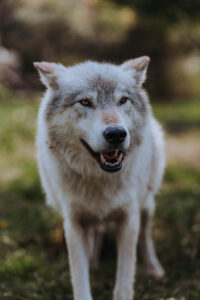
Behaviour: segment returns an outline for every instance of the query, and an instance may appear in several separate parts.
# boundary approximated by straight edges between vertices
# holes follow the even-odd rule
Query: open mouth
[[[119,171],[122,167],[122,162],[126,154],[126,152],[116,148],[116,149],[110,151],[102,152],[99,153],[94,151],[82,138],[81,141],[82,143],[89,152],[93,158],[95,158],[99,164],[100,167],[104,170],[108,172],[115,172]]]

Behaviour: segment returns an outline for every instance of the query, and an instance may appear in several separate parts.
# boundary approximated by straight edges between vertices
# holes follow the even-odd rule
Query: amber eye
[[[89,107],[93,106],[92,105],[91,101],[87,99],[84,99],[80,101],[81,105]]]
[[[123,97],[122,97],[120,101],[120,105],[122,105],[126,103],[128,99],[129,98]]]

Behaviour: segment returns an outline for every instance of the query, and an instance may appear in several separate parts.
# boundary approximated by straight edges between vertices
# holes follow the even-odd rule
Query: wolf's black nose
[[[103,133],[104,137],[108,143],[117,145],[118,144],[123,143],[127,135],[127,133],[123,127],[111,126],[109,127],[107,127]]]

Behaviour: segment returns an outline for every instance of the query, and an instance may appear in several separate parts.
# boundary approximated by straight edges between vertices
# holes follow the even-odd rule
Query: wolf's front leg
[[[74,296],[74,300],[92,300],[89,281],[89,273],[88,269],[89,269],[88,240],[87,231],[83,229],[83,227],[75,222],[72,223],[68,221],[64,221],[64,226],[67,244],[70,266]]]
[[[118,239],[118,256],[117,271],[116,282],[114,292],[114,300],[133,300],[133,287],[135,274],[136,254],[137,243],[138,239],[139,227],[139,212],[133,216],[127,217],[127,219],[122,222],[119,226]]]

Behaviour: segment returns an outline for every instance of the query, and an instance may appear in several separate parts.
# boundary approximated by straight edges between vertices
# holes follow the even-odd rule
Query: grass
[[[187,99],[189,100],[183,102],[179,101],[166,103],[166,102],[162,103],[160,102],[154,106],[154,112],[158,119],[164,126],[167,131],[171,133],[177,133],[182,132],[188,130],[195,129],[200,127],[200,103],[199,99]]]
[[[72,294],[67,256],[62,227],[62,220],[58,215],[45,205],[44,196],[41,188],[34,156],[34,141],[36,116],[39,102],[37,95],[33,97],[15,94],[0,87],[0,205],[0,299],[18,300],[25,299],[61,299],[72,300]],[[146,276],[139,256],[136,283],[135,300],[200,300],[200,187],[199,182],[200,170],[192,166],[170,164],[167,169],[162,190],[157,199],[157,207],[155,219],[154,236],[159,256],[166,270],[166,278],[160,282],[155,282]],[[99,300],[107,300],[111,299],[116,264],[114,239],[112,233],[108,232],[105,238],[102,254],[102,262],[99,269],[91,272],[91,280],[94,299]],[[155,113],[164,124],[167,129],[172,130],[175,123],[185,130],[195,129],[199,131],[199,105],[196,101],[183,104],[156,105],[154,109]]]

